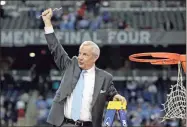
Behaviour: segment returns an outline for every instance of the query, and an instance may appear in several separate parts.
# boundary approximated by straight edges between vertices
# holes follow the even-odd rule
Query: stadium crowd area
[[[0,113],[1,121],[1,125],[16,126],[30,125],[34,126],[47,125],[46,121],[53,99],[55,92],[59,87],[60,81],[52,81],[48,75],[38,75],[36,72],[31,75],[32,79],[31,81],[21,80],[16,80],[7,70],[3,69],[0,74],[1,89],[0,102],[1,108]],[[129,126],[143,126],[147,127],[151,126],[166,127],[175,127],[181,125],[181,121],[175,120],[171,120],[164,122],[160,122],[164,112],[160,110],[164,109],[162,105],[166,100],[166,94],[169,93],[170,87],[175,83],[168,78],[160,78],[154,82],[146,81],[138,81],[134,80],[124,81],[114,81],[115,86],[120,94],[126,97],[128,103],[127,108],[127,121]],[[120,126],[118,115],[113,125]]]
[[[160,1],[153,1],[151,0],[137,4],[133,5],[136,7],[141,8],[143,5],[149,8],[156,7],[168,7],[172,8],[176,7],[177,10],[164,11],[160,10],[161,11],[143,11],[140,9],[140,11],[123,11],[117,10],[119,11],[102,10],[106,5],[104,7],[104,0],[86,0],[79,3],[81,5],[77,5],[76,8],[73,6],[66,6],[61,3],[57,6],[59,9],[62,5],[62,9],[59,11],[54,11],[52,19],[52,23],[55,29],[58,29],[62,31],[90,30],[93,31],[100,29],[118,29],[122,30],[143,29],[147,29],[170,30],[185,30],[185,22],[186,20],[185,15],[185,11],[180,9],[180,7],[185,7],[185,3],[184,0],[181,0],[173,3],[167,0],[163,1],[164,3]],[[43,29],[44,25],[41,17],[39,17],[46,8],[44,7],[34,8],[42,5],[39,5],[32,3],[29,4],[29,1],[25,1],[18,7],[25,7],[29,8],[21,11],[17,10],[13,11],[5,9],[6,7],[0,5],[1,12],[2,28],[7,29]],[[138,20],[142,20],[142,24],[140,21]],[[55,7],[52,7],[53,10]],[[110,5],[107,6],[110,7]]]
[[[113,29],[128,30],[137,29],[133,26],[132,21],[133,20],[131,16],[133,15],[138,17],[137,19],[142,16],[146,16],[146,12],[139,12],[141,13],[136,12],[132,14],[130,17],[127,13],[119,12],[119,11],[112,13],[114,12],[108,11],[100,11],[100,0],[96,1],[98,2],[92,2],[86,1],[88,2],[83,2],[77,10],[74,9],[70,7],[65,9],[61,11],[54,12],[54,16],[52,18],[52,22],[55,29],[58,29],[62,31],[70,31],[85,30],[89,30],[94,31],[100,29]],[[29,10],[28,14],[31,19],[34,17],[36,18],[35,20],[38,24],[33,26],[33,28],[36,28],[43,29],[44,27],[43,21],[39,18],[38,17],[43,11],[43,9],[40,11]],[[162,22],[158,25],[157,25],[156,29],[165,30],[172,30],[176,29],[174,26],[174,21],[173,23],[172,19],[168,18],[168,20]],[[153,24],[148,24],[150,25],[137,25],[138,29],[152,29],[154,28]],[[184,25],[182,29],[186,29]],[[153,20],[155,19],[150,19]]]

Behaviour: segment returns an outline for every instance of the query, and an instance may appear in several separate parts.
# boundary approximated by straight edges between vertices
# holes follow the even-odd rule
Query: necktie
[[[79,79],[76,85],[75,89],[73,93],[72,108],[71,112],[72,118],[75,122],[76,121],[79,119],[80,115],[81,106],[82,102],[82,98],[84,86],[84,75],[85,71],[82,71],[80,75]]]

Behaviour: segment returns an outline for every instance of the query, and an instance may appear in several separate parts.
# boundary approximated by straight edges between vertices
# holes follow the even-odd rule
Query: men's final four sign
[[[118,112],[120,118],[121,126],[123,127],[127,127],[127,120],[126,107],[126,103],[123,103],[123,104],[119,101],[110,101],[108,104],[106,113],[104,119],[104,126],[107,127],[112,127],[116,112]]]
[[[160,31],[142,30],[141,31],[135,30],[131,30],[127,31],[123,30],[107,30],[87,31],[65,31],[63,32],[59,30],[55,30],[55,34],[60,43],[64,45],[79,45],[83,42],[89,40],[90,40],[100,45],[150,45],[162,44],[160,45],[169,44],[185,44],[185,32],[181,31],[168,32],[164,31]],[[36,45],[46,45],[47,43],[44,34],[44,30],[37,30],[29,29],[25,30],[13,29],[2,29],[1,32],[1,46],[15,46]]]

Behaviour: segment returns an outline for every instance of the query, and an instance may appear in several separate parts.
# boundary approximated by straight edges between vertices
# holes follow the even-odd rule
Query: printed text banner
[[[172,31],[168,32],[164,31],[153,31],[149,30],[135,31],[106,30],[90,31],[68,31],[62,32],[58,30],[55,30],[56,37],[57,37],[61,44],[66,45],[79,45],[83,42],[87,40],[91,40],[100,45],[162,45],[181,44],[185,44],[185,31]],[[1,32],[1,46],[14,46],[35,45],[46,45],[47,43],[44,34],[44,30],[20,30],[2,29]]]

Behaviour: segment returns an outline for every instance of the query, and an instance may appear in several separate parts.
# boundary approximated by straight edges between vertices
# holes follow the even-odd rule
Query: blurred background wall
[[[128,56],[135,53],[148,52],[171,52],[175,53],[186,54],[186,0],[158,0],[120,1],[98,0],[68,1],[35,1],[21,0],[19,1],[1,1],[0,12],[1,31],[0,54],[0,81],[1,85],[0,104],[1,108],[0,113],[1,121],[1,125],[16,126],[32,126],[47,125],[46,120],[55,92],[58,88],[60,83],[61,75],[57,68],[49,51],[44,36],[44,25],[42,19],[38,17],[42,11],[48,8],[58,8],[62,7],[63,9],[54,13],[52,20],[55,31],[60,42],[64,47],[70,57],[78,54],[79,45],[85,40],[91,40],[97,43],[101,49],[101,56],[97,62],[97,66],[113,74],[115,86],[121,95],[125,96],[128,102],[127,110],[128,114],[128,125],[135,126],[164,126],[168,127],[181,126],[183,121],[175,119],[160,123],[160,117],[164,115],[164,112],[161,113],[162,105],[166,100],[166,96],[170,90],[169,88],[176,83],[177,77],[177,65],[168,65],[164,66],[160,65],[152,65],[148,63],[137,63],[129,61]],[[117,116],[114,125],[119,125]],[[185,84],[185,74],[183,74]]]

